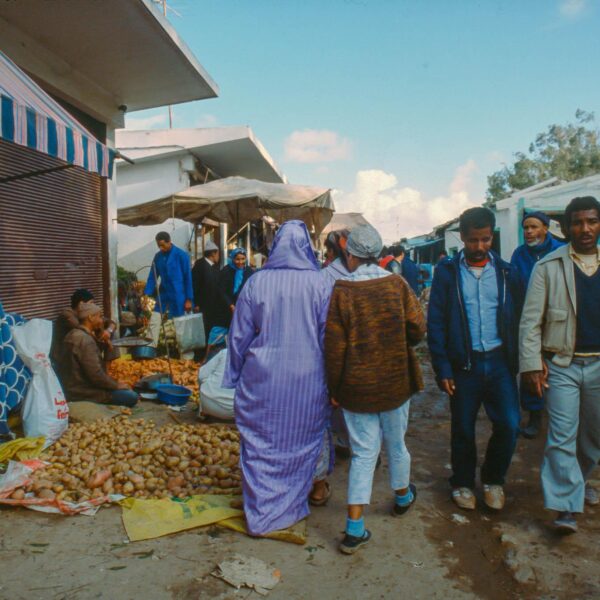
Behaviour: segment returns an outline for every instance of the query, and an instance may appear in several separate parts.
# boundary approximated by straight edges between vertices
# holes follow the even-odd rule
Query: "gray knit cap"
[[[213,241],[209,240],[205,242],[204,251],[205,252],[211,252],[219,250],[219,248]]]
[[[374,227],[368,224],[365,224],[356,226],[352,229],[348,238],[346,248],[347,252],[358,258],[377,258],[381,253],[383,246],[382,238]]]
[[[77,316],[79,321],[83,322],[86,318],[102,312],[102,309],[92,301],[88,302],[81,302],[77,310]]]

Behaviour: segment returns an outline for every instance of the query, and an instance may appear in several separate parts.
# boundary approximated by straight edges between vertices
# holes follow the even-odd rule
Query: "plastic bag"
[[[306,544],[307,538],[307,519],[305,518],[286,529],[273,531],[259,537],[261,537],[302,545]],[[219,527],[224,527],[248,535],[250,535],[247,529],[244,517],[234,517],[217,522]]]
[[[183,353],[197,349],[202,348],[206,346],[206,340],[202,314],[197,313],[174,318],[174,322],[176,337],[180,352]]]
[[[35,497],[33,493],[28,493],[23,499],[15,499],[9,498],[14,490],[25,486],[32,481],[31,475],[35,470],[45,468],[48,464],[38,459],[32,459],[19,462],[9,460],[6,473],[0,476],[0,505],[18,506],[42,512],[69,515],[82,514],[90,516],[94,515],[102,504],[113,502],[118,502],[124,497],[115,495],[103,496],[75,503],[63,500],[39,498]]]
[[[44,437],[38,437],[36,438],[19,438],[6,443],[0,444],[0,463],[4,463],[8,460],[23,460],[36,458],[40,455],[43,449],[45,441]]]
[[[120,503],[123,508],[122,520],[130,541],[136,541],[150,539],[197,527],[204,526],[235,517],[239,517],[243,514],[242,510],[230,507],[234,497],[227,495],[196,495],[183,500],[167,498],[157,499],[149,499],[127,498]]]
[[[59,439],[68,426],[68,420],[69,412],[67,402],[59,382],[50,363],[48,355],[50,348],[52,336],[52,324],[49,320],[34,319],[13,329],[14,343],[21,358],[33,375],[27,394],[23,403],[22,416],[24,432],[26,437],[37,437],[42,436],[46,437],[45,448]]]

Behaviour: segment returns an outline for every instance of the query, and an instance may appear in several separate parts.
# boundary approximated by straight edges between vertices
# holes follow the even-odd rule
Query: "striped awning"
[[[4,54],[0,50],[0,138],[41,152],[82,168],[106,178],[112,178],[113,165],[116,152],[99,141]]]

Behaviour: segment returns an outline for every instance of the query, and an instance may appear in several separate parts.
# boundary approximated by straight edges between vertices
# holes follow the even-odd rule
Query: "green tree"
[[[122,266],[118,265],[117,268],[117,278],[118,282],[124,284],[125,286],[129,286],[137,280],[136,274],[123,268]]]
[[[596,126],[594,114],[578,109],[575,115],[575,122],[564,125],[551,125],[545,132],[538,134],[526,153],[518,152],[514,154],[514,163],[499,170],[488,177],[487,204],[492,205],[496,202],[511,195],[514,191],[521,190],[554,177],[564,181],[570,181],[594,174],[600,173],[600,131]]]

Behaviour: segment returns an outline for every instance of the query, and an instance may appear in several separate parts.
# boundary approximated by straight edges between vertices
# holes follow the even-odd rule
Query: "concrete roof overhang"
[[[0,3],[0,49],[48,90],[101,121],[123,127],[123,107],[130,111],[217,97],[218,87],[152,0],[53,0],[47,3],[36,0]]]
[[[123,129],[116,132],[116,147],[125,155],[137,164],[180,155],[193,155],[220,177],[241,176],[250,179],[256,179],[270,183],[286,182],[285,176],[280,172],[272,158],[250,128],[245,126],[237,127],[229,127],[202,129],[176,129],[136,131]],[[134,169],[135,165],[119,162],[117,168]]]

